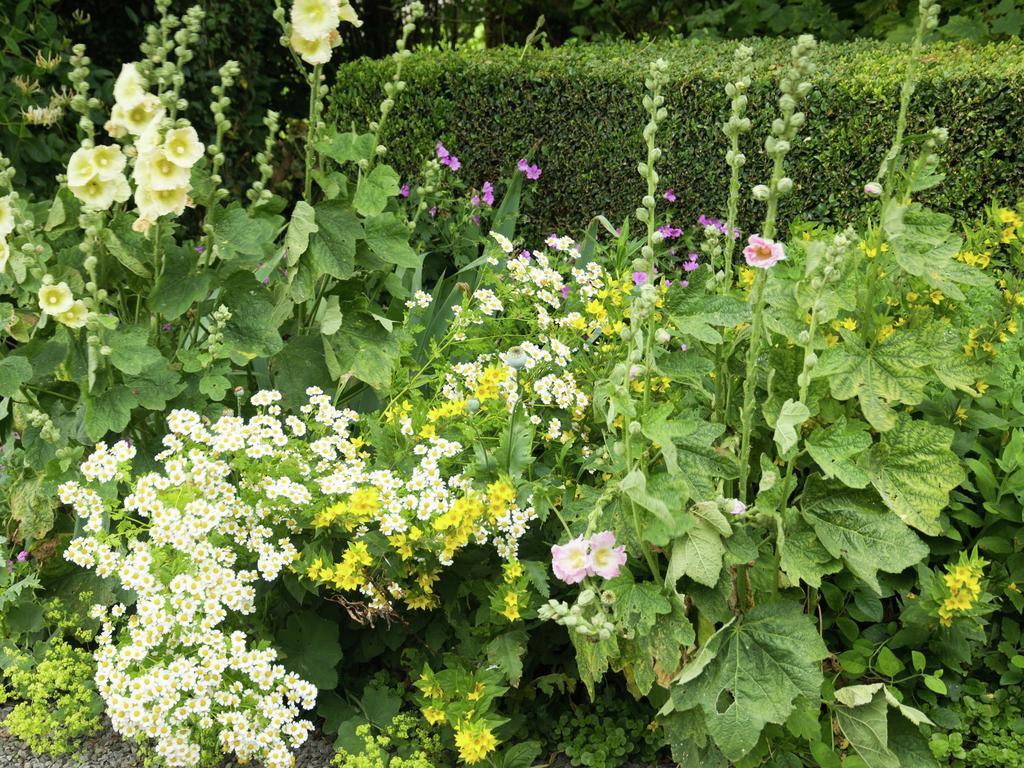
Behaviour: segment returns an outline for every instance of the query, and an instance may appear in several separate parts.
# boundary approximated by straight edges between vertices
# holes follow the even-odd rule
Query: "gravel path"
[[[23,742],[10,735],[1,724],[9,711],[10,707],[2,707],[0,711],[0,768],[142,768],[143,762],[132,743],[123,740],[112,731],[108,724],[99,733],[83,742],[75,755],[62,755],[54,758],[33,754]],[[332,743],[315,732],[298,752],[296,768],[328,768],[334,753]],[[223,768],[237,768],[237,763],[231,761],[223,763]]]

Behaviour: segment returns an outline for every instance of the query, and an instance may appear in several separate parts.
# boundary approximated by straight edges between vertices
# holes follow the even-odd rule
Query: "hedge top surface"
[[[680,220],[720,211],[724,203],[725,141],[719,126],[728,109],[722,86],[733,74],[734,42],[700,40],[669,43],[611,43],[526,51],[507,48],[416,53],[408,60],[403,75],[410,87],[400,96],[383,137],[395,167],[412,178],[438,138],[464,161],[463,179],[472,186],[507,173],[517,159],[531,152],[545,170],[539,191],[544,199],[543,214],[527,226],[536,233],[581,226],[599,212],[616,221],[631,213],[644,192],[634,167],[643,154],[641,132],[645,117],[641,105],[644,73],[650,61],[662,56],[669,64],[668,119],[664,132],[663,185],[684,192],[672,212]],[[996,197],[1011,202],[1024,187],[1024,125],[1024,42],[973,45],[964,43],[931,45],[920,58],[921,79],[914,97],[909,131],[922,132],[935,125],[948,127],[947,182],[926,199],[953,212],[969,216]],[[783,202],[783,219],[799,216],[828,220],[846,217],[864,203],[860,187],[871,178],[890,139],[909,48],[875,41],[820,45],[817,54],[816,92],[807,105],[808,126],[791,160],[791,175],[801,192]],[[785,40],[753,40],[754,58],[749,114],[756,127],[741,146],[748,158],[743,181],[750,186],[768,178],[762,140],[775,113],[776,80],[792,43]],[[340,124],[363,124],[374,117],[391,63],[363,59],[341,67],[332,96],[332,115]],[[753,227],[763,207],[746,199],[741,219]]]

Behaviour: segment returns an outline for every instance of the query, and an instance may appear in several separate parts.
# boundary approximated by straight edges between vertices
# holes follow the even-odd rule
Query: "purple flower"
[[[452,171],[456,171],[460,170],[461,166],[461,162],[457,156],[451,155],[445,163]]]
[[[667,201],[671,203],[676,203],[677,197],[673,188],[668,188],[664,193],[663,197]]]
[[[475,214],[472,218],[473,223],[478,226],[480,223],[480,216]]]
[[[641,271],[637,271],[633,272],[632,277],[634,284],[638,286],[643,284],[648,281],[648,273]]]
[[[436,142],[435,150],[437,158],[443,162],[448,159],[450,155],[449,152],[440,140]]]
[[[683,268],[685,272],[691,272],[697,269],[699,265],[698,262],[698,253],[694,252],[690,252],[688,255],[688,260],[682,264]]]
[[[470,203],[475,207],[480,207],[480,195],[474,194],[471,198]]]
[[[432,218],[436,217],[437,211],[437,207],[433,206],[429,209],[429,213],[431,217]]]
[[[727,224],[719,219],[706,216],[702,214],[698,218],[698,224],[703,227],[712,227],[724,234],[728,234],[727,229]],[[732,236],[734,240],[738,239],[740,235],[740,230],[734,226]]]
[[[517,168],[526,175],[526,178],[530,180],[536,180],[540,178],[542,171],[538,165],[534,164],[529,164],[525,158],[518,160]]]
[[[568,285],[564,285],[561,289],[561,295],[563,299],[567,299],[570,293],[570,289]]]
[[[450,153],[441,141],[437,141],[435,148],[436,154],[441,164],[446,166],[454,171],[458,171],[461,167],[461,163],[458,157]]]
[[[490,181],[484,181],[482,188],[482,198],[484,203],[489,206],[493,206],[495,200],[494,195],[494,188]]]
[[[663,225],[657,229],[662,235],[664,239],[673,239],[681,237],[683,234],[683,229],[669,225]]]
[[[163,332],[167,332],[171,331],[173,327],[171,323],[170,322],[166,322],[161,325],[161,329]]]
[[[21,550],[16,557],[17,562],[22,563],[26,561],[29,557],[29,553],[25,550]]]
[[[728,499],[725,503],[730,514],[738,516],[744,514],[747,510],[746,506],[740,499]]]
[[[197,254],[201,254],[205,252],[205,246],[201,245],[199,245],[194,248],[194,249]]]
[[[684,343],[683,342],[680,346],[680,351],[682,352],[686,352],[687,350],[687,345]]]
[[[404,183],[400,189],[400,195],[404,198],[408,198],[410,194],[410,187],[408,183]]]

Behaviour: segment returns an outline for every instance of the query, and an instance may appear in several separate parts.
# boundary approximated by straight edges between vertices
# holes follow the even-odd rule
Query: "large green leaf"
[[[839,726],[858,754],[870,768],[904,768],[912,764],[916,768],[935,764],[927,758],[918,762],[908,763],[897,754],[913,750],[912,737],[908,739],[902,724],[907,721],[915,726],[923,724],[933,725],[932,721],[920,711],[899,701],[883,683],[846,686],[835,691],[836,704],[835,710]],[[894,714],[898,712],[900,716],[890,717],[890,708]]]
[[[138,404],[128,387],[117,385],[99,393],[95,393],[85,398],[84,426],[87,435],[91,441],[99,441],[109,432],[119,433],[125,429],[130,421],[132,409]]]
[[[294,265],[306,250],[309,244],[310,236],[318,231],[318,225],[314,209],[311,205],[302,199],[295,204],[285,237],[285,245],[288,251],[287,260],[288,265]]]
[[[836,422],[826,427],[814,430],[806,439],[806,447],[809,453],[828,478],[836,478],[849,487],[864,488],[871,482],[865,470],[854,461],[871,446],[872,440],[868,430],[868,425],[858,420],[848,421],[845,416],[840,416]]]
[[[376,389],[384,389],[388,384],[401,352],[398,330],[390,332],[369,313],[361,310],[345,308],[343,312],[344,320],[342,330],[332,336],[323,338],[325,349],[330,351],[327,360],[329,370],[337,378],[347,375],[351,375]]]
[[[26,358],[18,356],[7,356],[0,359],[0,397],[13,397],[18,391],[21,386],[32,378],[33,372],[32,366]]]
[[[774,440],[781,455],[786,456],[799,442],[799,435],[797,429],[810,418],[810,411],[804,403],[791,399],[787,399],[781,408],[776,419],[774,434]]]
[[[249,273],[236,273],[224,283],[220,300],[231,311],[231,319],[227,322],[223,333],[225,346],[233,358],[241,362],[247,362],[255,358],[271,356],[281,349],[283,342],[278,332],[274,312],[274,305],[268,290]]]
[[[863,346],[858,337],[847,331],[843,331],[844,343],[824,352],[812,372],[814,378],[828,377],[832,395],[839,401],[857,397],[865,418],[876,430],[883,432],[893,428],[898,416],[891,406],[901,403],[913,405],[922,402],[929,378],[923,369],[932,361],[928,347],[911,331],[898,331],[882,342],[870,348]]]
[[[485,651],[488,661],[498,667],[505,675],[512,687],[518,687],[523,671],[523,657],[526,650],[527,638],[525,630],[517,629],[501,634],[491,640],[486,647]]]
[[[330,127],[323,137],[317,140],[314,145],[316,150],[340,164],[348,163],[370,158],[375,148],[373,133],[357,134],[353,131],[341,133]]]
[[[155,313],[161,315],[167,320],[173,320],[181,316],[195,303],[203,300],[208,294],[210,283],[210,274],[205,272],[198,275],[192,274],[194,260],[188,249],[175,247],[166,247],[164,257],[164,268],[148,296],[149,307]]]
[[[309,240],[310,263],[317,274],[326,274],[342,280],[350,278],[355,269],[356,242],[363,234],[359,219],[353,211],[340,201],[320,202],[315,208],[317,231],[311,234]]]
[[[711,344],[721,343],[722,337],[715,327],[733,327],[749,320],[750,316],[749,304],[735,297],[721,294],[709,294],[698,291],[670,291],[666,306],[670,321],[680,333]]]
[[[877,571],[897,573],[916,564],[928,554],[928,548],[901,520],[882,505],[875,494],[869,490],[852,490],[834,483],[830,484],[809,480],[802,498],[802,514],[830,555],[843,559],[853,574],[864,581],[877,593],[882,594],[877,578]]]
[[[678,677],[671,693],[671,708],[682,711],[699,707],[703,712],[707,730],[726,757],[734,761],[743,757],[757,744],[762,730],[768,723],[783,724],[794,709],[794,702],[800,695],[811,701],[819,700],[822,681],[820,662],[829,654],[811,618],[803,613],[801,603],[788,601],[761,603],[748,614],[723,627],[704,644]]]
[[[949,492],[964,480],[964,472],[956,455],[951,449],[953,432],[949,429],[903,415],[893,430],[882,434],[879,442],[868,452],[865,467],[873,485],[890,509],[906,523],[929,535],[940,534],[939,515],[948,504]]]
[[[221,254],[221,258],[228,258],[235,254],[250,257],[261,257],[272,249],[280,217],[253,216],[236,202],[224,208],[218,207],[212,208],[209,213],[213,242]]]
[[[368,174],[360,176],[353,201],[353,205],[360,214],[367,217],[375,216],[383,211],[387,205],[389,198],[398,196],[400,187],[400,179],[397,173],[387,165],[376,165]]]
[[[725,548],[722,539],[732,535],[731,525],[713,503],[695,504],[690,510],[695,522],[683,535],[672,543],[672,549],[666,574],[666,585],[672,589],[679,579],[686,576],[703,585],[713,587],[718,583],[722,570]]]
[[[150,410],[161,411],[165,409],[168,401],[177,396],[186,386],[177,372],[169,364],[165,359],[161,358],[133,377],[126,377],[125,382],[132,394],[138,401],[139,405]]]
[[[285,656],[283,663],[286,668],[312,683],[322,690],[333,690],[338,684],[337,664],[342,657],[342,649],[339,640],[339,623],[321,617],[310,610],[289,615],[286,627],[276,635],[277,645]]]
[[[423,260],[409,244],[410,232],[404,221],[392,213],[381,213],[366,220],[364,227],[364,237],[372,253],[385,262],[404,268],[417,268]]]
[[[840,571],[842,567],[841,561],[833,557],[823,545],[812,528],[795,509],[789,508],[783,513],[782,524],[783,535],[779,537],[780,567],[792,584],[797,584],[801,581],[818,589],[821,585],[823,576]]]
[[[139,325],[135,326],[124,326],[109,332],[104,338],[111,350],[110,361],[117,369],[128,375],[138,375],[144,370],[164,359],[159,350],[149,344],[149,327]]]

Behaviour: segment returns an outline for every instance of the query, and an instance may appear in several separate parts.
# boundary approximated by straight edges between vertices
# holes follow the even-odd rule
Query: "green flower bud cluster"
[[[227,91],[235,82],[240,73],[240,66],[238,62],[233,60],[228,60],[219,69],[220,83],[212,86],[211,91],[214,98],[211,102],[209,107],[214,119],[216,130],[216,142],[207,147],[207,152],[212,161],[211,180],[217,187],[216,194],[218,198],[222,199],[228,196],[228,190],[220,186],[223,181],[219,171],[225,160],[225,156],[223,152],[223,140],[225,133],[231,128],[231,123],[225,113],[232,100],[226,95]]]
[[[32,427],[40,429],[40,437],[46,442],[52,444],[56,444],[60,442],[61,436],[60,430],[56,426],[49,415],[33,408],[25,414],[25,421]]]
[[[218,359],[223,349],[224,343],[223,331],[229,321],[231,320],[232,314],[227,306],[222,304],[210,315],[213,321],[213,325],[205,341],[208,350],[213,360]]]
[[[268,130],[263,149],[257,153],[256,158],[259,174],[259,179],[253,183],[250,189],[246,191],[246,196],[255,207],[267,203],[272,198],[272,193],[267,186],[273,174],[274,169],[272,164],[273,150],[276,143],[280,114],[270,109],[262,122]]]
[[[746,157],[738,150],[738,142],[741,134],[749,132],[752,126],[750,119],[746,115],[748,100],[747,93],[751,83],[750,68],[753,50],[746,45],[739,45],[735,55],[736,64],[739,75],[736,79],[726,84],[725,91],[730,100],[730,116],[722,125],[722,131],[730,140],[732,145],[726,155],[726,162],[732,168],[740,168],[746,163]]]
[[[642,133],[648,150],[646,160],[638,164],[637,171],[647,182],[647,189],[641,205],[636,210],[636,217],[647,226],[648,233],[647,242],[641,249],[641,257],[633,261],[633,271],[650,273],[653,277],[654,259],[654,247],[661,240],[657,236],[655,211],[657,190],[659,178],[654,166],[662,155],[662,150],[656,146],[655,142],[658,125],[668,117],[662,90],[667,82],[667,62],[660,58],[651,63],[645,85],[647,92],[643,99],[643,105],[650,117]]]
[[[614,594],[610,592],[604,593],[599,597],[593,589],[587,588],[580,592],[575,603],[571,607],[565,602],[552,599],[538,609],[538,616],[543,620],[549,620],[566,627],[581,636],[603,641],[610,639],[617,629],[605,610],[605,606],[614,603]]]
[[[411,54],[407,44],[416,27],[416,22],[424,15],[424,5],[420,2],[414,2],[403,8],[403,20],[402,35],[396,42],[396,49],[392,56],[395,66],[395,70],[389,82],[384,84],[385,97],[379,107],[379,119],[371,122],[369,126],[374,135],[374,157],[383,157],[388,149],[379,141],[388,116],[394,108],[396,99],[406,88],[407,84],[402,78],[403,63]],[[367,170],[373,165],[371,161],[366,164]]]
[[[98,99],[89,95],[90,87],[88,80],[90,72],[91,59],[85,54],[85,46],[81,43],[73,45],[72,54],[69,60],[72,68],[68,76],[73,93],[68,103],[71,109],[80,114],[79,128],[83,136],[91,139],[95,133],[95,124],[91,116],[91,111],[99,109],[101,105]]]

